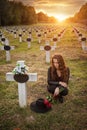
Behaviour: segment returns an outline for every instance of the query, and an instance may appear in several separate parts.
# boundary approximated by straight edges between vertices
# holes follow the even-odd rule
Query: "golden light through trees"
[[[65,20],[68,16],[65,14],[54,14],[54,16],[57,20],[58,19],[59,22],[61,22]]]

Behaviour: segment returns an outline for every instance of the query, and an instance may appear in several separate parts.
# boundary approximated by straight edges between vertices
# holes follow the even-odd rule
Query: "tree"
[[[35,11],[33,7],[29,6],[30,7],[25,6],[20,2],[11,1],[5,0],[0,0],[0,25],[4,26],[7,25],[14,25],[25,24],[29,24],[36,23],[37,21],[37,16]]]

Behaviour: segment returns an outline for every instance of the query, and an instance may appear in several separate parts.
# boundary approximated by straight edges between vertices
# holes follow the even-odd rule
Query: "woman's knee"
[[[68,89],[67,88],[63,88],[65,89],[61,92],[59,93],[63,96],[69,95],[68,94]]]
[[[55,88],[57,87],[53,86],[47,86],[48,93],[49,92],[52,94],[54,94]]]

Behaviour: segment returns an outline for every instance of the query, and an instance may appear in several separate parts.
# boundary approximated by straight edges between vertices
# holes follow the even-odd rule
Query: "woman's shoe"
[[[64,96],[59,96],[58,98],[60,103],[63,103],[64,102],[63,97]]]

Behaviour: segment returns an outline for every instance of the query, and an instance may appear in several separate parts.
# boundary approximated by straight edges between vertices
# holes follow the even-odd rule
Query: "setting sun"
[[[57,14],[59,15],[55,14],[54,17],[58,19],[60,22],[66,19],[67,17],[67,15],[63,14]]]

